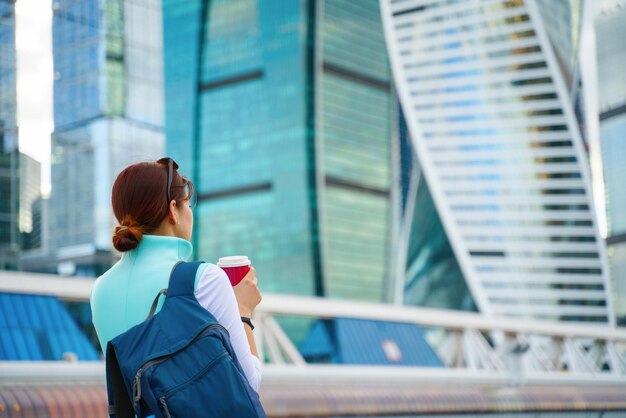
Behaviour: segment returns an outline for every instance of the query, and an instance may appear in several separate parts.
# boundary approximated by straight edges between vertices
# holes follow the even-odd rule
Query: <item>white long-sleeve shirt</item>
[[[198,279],[195,291],[197,301],[214,316],[220,324],[226,328],[230,336],[230,341],[247,379],[253,389],[258,392],[261,378],[261,361],[252,354],[240,315],[236,298],[228,277],[222,269],[213,264],[208,264]]]

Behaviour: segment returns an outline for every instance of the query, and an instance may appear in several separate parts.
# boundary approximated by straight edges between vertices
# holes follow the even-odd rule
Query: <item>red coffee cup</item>
[[[247,256],[229,256],[220,258],[217,264],[219,267],[223,269],[229,278],[232,286],[236,286],[244,277],[250,269],[251,262]]]

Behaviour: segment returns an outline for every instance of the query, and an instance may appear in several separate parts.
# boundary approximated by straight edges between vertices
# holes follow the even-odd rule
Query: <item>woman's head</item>
[[[177,172],[178,166],[171,158],[164,158],[156,162],[145,162],[134,164],[124,169],[118,176],[114,183],[112,190],[112,200],[113,212],[120,224],[115,230],[113,236],[113,245],[119,251],[128,251],[137,247],[143,235],[155,233],[174,236],[190,240],[193,223],[192,209],[189,205],[195,194],[193,184]]]

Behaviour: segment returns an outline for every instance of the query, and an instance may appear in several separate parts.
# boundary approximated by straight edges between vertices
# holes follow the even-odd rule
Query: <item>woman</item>
[[[178,166],[171,158],[164,158],[154,162],[137,163],[126,168],[118,176],[112,188],[113,212],[120,224],[116,227],[113,236],[113,246],[122,253],[121,259],[109,270],[96,280],[91,296],[92,319],[104,353],[111,339],[145,320],[156,294],[162,289],[168,287],[169,275],[174,265],[181,260],[186,261],[192,254],[192,246],[190,242],[193,226],[192,200],[195,196],[193,184],[177,172]],[[242,281],[233,288],[223,270],[213,264],[202,263],[196,274],[195,295],[198,302],[214,316],[228,331],[233,348],[250,385],[258,392],[260,380],[260,363],[250,323],[242,322],[242,318],[249,318],[262,297],[257,286],[256,271],[252,268]]]

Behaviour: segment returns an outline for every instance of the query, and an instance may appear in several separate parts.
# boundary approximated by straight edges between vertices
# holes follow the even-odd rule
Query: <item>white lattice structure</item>
[[[382,17],[395,82],[417,157],[453,250],[476,304],[482,313],[495,316],[503,315],[557,320],[592,321],[614,324],[604,243],[598,231],[592,197],[588,158],[575,107],[581,96],[575,65],[557,54],[553,45],[568,44],[563,50],[576,52],[583,2],[558,2],[560,7],[545,7],[534,0],[381,0]],[[541,14],[551,12],[548,20]],[[555,29],[555,22],[565,25]]]

